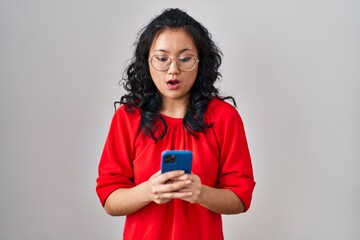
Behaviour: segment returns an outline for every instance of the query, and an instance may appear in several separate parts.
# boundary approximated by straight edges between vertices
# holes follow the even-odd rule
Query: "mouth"
[[[176,80],[171,80],[167,81],[167,84],[170,85],[175,85],[180,83],[180,81],[175,79]]]
[[[170,90],[174,90],[178,88],[179,88],[180,84],[180,81],[175,79],[167,81],[167,84]]]

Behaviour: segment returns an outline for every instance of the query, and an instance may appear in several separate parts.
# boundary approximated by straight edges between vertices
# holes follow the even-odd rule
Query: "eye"
[[[184,57],[179,57],[178,60],[180,63],[185,63],[191,61],[192,57],[188,56],[182,56]]]
[[[164,56],[154,56],[155,59],[159,62],[167,62],[169,58],[170,57]]]

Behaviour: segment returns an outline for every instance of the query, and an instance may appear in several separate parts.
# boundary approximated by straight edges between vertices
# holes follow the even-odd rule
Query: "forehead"
[[[191,51],[195,53],[197,53],[197,49],[193,39],[191,35],[184,29],[180,28],[181,29],[167,29],[163,30],[156,35],[154,39],[150,48],[150,52],[157,52],[157,51],[169,53],[177,53],[185,51]]]

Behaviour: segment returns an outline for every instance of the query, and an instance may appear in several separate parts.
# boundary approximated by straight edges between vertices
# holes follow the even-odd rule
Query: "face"
[[[190,94],[190,90],[194,83],[198,72],[198,64],[196,63],[195,67],[190,71],[183,71],[177,67],[176,59],[188,59],[192,57],[198,58],[198,54],[196,46],[190,35],[183,29],[165,29],[154,39],[149,52],[149,59],[152,57],[157,57],[157,59],[163,60],[168,58],[172,59],[170,66],[166,71],[159,71],[153,68],[150,62],[149,63],[150,74],[154,83],[161,95],[164,101],[181,101],[185,103],[189,100]]]

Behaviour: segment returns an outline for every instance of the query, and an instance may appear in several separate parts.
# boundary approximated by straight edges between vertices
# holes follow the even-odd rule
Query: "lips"
[[[170,80],[166,83],[169,85],[170,84],[171,85],[175,85],[180,83],[180,81],[178,80]]]
[[[180,86],[180,81],[175,79],[167,81],[167,84],[170,90],[175,90],[179,88]]]

